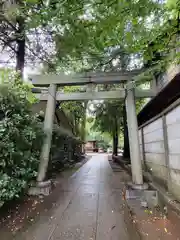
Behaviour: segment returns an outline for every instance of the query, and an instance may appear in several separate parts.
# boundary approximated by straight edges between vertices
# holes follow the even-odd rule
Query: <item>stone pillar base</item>
[[[138,190],[147,190],[149,187],[147,183],[139,184],[135,184],[132,182],[128,182],[127,184],[131,189]]]
[[[42,196],[47,196],[51,193],[52,185],[51,181],[49,180],[47,181],[33,183],[35,184],[33,185],[29,188],[28,194],[33,196],[44,195]]]

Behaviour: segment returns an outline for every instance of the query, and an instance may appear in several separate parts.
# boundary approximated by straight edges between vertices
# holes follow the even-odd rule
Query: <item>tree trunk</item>
[[[84,107],[83,111],[83,115],[81,125],[81,138],[83,142],[82,147],[82,153],[85,154],[85,148],[84,144],[86,140],[86,114],[87,106],[88,102],[86,100],[84,103],[83,109]]]
[[[130,154],[129,143],[128,128],[127,124],[127,120],[126,107],[124,103],[123,110],[123,119],[124,125],[123,123],[124,127],[124,148],[123,157],[126,158],[130,158]]]
[[[88,102],[87,101],[85,102],[84,103],[83,109],[84,107],[83,112],[83,116],[81,124],[81,135],[82,141],[85,141],[86,135],[86,114],[87,104]]]
[[[78,135],[80,131],[79,125],[79,121],[80,121],[75,112],[74,117],[74,131],[73,131],[75,136],[79,136]]]
[[[23,17],[20,16],[16,19],[18,27],[17,34],[17,38],[16,42],[17,44],[16,61],[16,71],[18,71],[21,78],[23,78],[24,67],[25,63],[25,22]]]
[[[115,119],[115,123],[113,137],[113,155],[117,156],[118,154],[118,122],[116,117]]]

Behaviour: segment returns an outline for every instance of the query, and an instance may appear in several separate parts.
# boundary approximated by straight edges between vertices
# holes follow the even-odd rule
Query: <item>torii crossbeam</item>
[[[123,89],[119,90],[113,91],[103,91],[81,92],[63,93],[59,91],[57,91],[56,96],[56,100],[59,101],[79,101],[98,100],[107,100],[124,99],[126,95],[125,90]],[[155,96],[155,92],[153,90],[149,89],[147,90],[135,89],[135,97],[138,98],[150,98]],[[41,101],[47,101],[48,99],[48,92],[43,92],[45,93],[36,94],[35,96]]]

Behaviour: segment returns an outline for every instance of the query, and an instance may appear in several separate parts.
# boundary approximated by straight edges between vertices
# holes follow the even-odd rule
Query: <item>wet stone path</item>
[[[78,171],[66,182],[62,184],[62,188],[58,191],[61,197],[53,211],[46,212],[46,216],[40,216],[39,221],[35,223],[26,231],[19,236],[18,235],[18,240],[96,240],[129,240],[126,230],[126,227],[124,222],[122,193],[123,183],[121,180],[121,172],[113,172],[109,164],[107,155],[103,154],[96,154]]]

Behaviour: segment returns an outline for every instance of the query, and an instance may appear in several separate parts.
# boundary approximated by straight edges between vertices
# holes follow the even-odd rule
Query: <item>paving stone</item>
[[[122,195],[123,182],[122,184],[121,181],[120,173],[113,173],[108,161],[108,156],[105,154],[96,154],[75,174],[66,182],[63,183],[59,193],[62,195],[54,211],[49,213],[48,220],[42,216],[38,222],[20,237],[17,240],[74,240],[120,240],[118,239],[129,240],[124,221]]]

